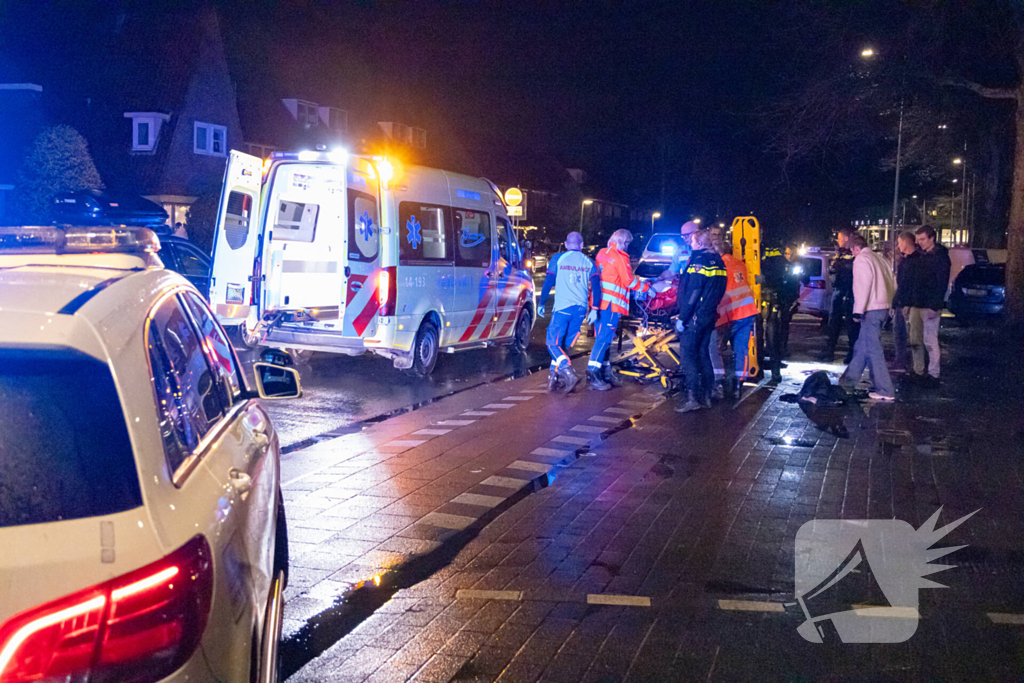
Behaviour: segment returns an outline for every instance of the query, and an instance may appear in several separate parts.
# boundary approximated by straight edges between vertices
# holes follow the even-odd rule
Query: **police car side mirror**
[[[258,362],[253,364],[258,394],[260,398],[272,400],[295,398],[301,397],[302,392],[299,372],[293,368],[266,362]]]

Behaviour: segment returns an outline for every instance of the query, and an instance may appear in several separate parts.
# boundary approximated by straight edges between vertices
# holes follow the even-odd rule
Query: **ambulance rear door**
[[[242,320],[248,317],[250,306],[257,304],[253,294],[258,294],[258,266],[260,231],[256,215],[260,205],[263,161],[259,158],[232,150],[227,161],[224,182],[215,227],[210,291],[208,299],[221,319]]]
[[[266,228],[270,234],[270,272],[267,278],[267,310],[302,311],[312,319],[322,321],[335,320],[343,316],[346,287],[345,265],[347,241],[347,168],[345,164],[304,162],[274,164],[266,191],[270,193],[267,208]]]
[[[350,337],[373,337],[377,330],[377,316],[381,299],[380,286],[388,287],[388,282],[380,280],[382,247],[378,181],[373,165],[367,160],[356,157],[352,160],[348,170],[347,223],[347,282],[346,301],[343,324],[343,335]]]

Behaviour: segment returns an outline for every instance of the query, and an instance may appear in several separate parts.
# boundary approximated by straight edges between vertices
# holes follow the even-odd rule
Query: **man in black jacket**
[[[914,301],[914,288],[915,276],[914,271],[918,264],[921,256],[916,244],[915,234],[908,230],[901,233],[898,239],[898,254],[896,269],[897,288],[892,305],[894,318],[893,325],[895,352],[894,370],[905,371],[907,367],[908,351],[908,323],[910,308]]]
[[[820,360],[832,363],[840,334],[844,328],[847,332],[849,347],[843,363],[849,364],[852,358],[853,352],[859,332],[859,323],[853,319],[853,255],[849,248],[849,241],[855,231],[850,227],[840,228],[837,238],[837,251],[831,262],[830,272],[834,277],[833,295],[828,325],[828,338],[827,347]]]
[[[727,287],[727,271],[721,257],[713,251],[710,235],[707,230],[699,230],[691,239],[693,250],[688,265],[681,278],[678,290],[678,317],[676,327],[680,340],[681,365],[685,375],[686,391],[684,404],[676,408],[676,412],[688,412],[711,406],[711,393],[714,386],[714,372],[709,350],[709,344],[717,316],[717,307]]]
[[[938,337],[940,318],[949,284],[951,264],[947,249],[937,242],[935,229],[929,225],[923,225],[916,232],[916,241],[922,252],[920,259],[913,270],[914,292],[909,313],[911,347],[913,358],[913,378],[923,383],[938,384],[940,371],[940,351]],[[925,349],[928,355],[927,374],[925,376]]]

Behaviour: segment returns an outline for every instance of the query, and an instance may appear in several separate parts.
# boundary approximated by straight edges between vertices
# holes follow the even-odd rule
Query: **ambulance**
[[[209,300],[218,317],[238,344],[357,355],[369,352],[391,359],[395,367],[426,377],[433,370],[439,353],[507,344],[516,352],[525,351],[535,318],[534,285],[526,266],[528,256],[517,238],[496,185],[487,180],[424,167],[395,165],[384,159],[333,151],[275,152],[266,161],[233,150],[229,155],[215,232]]]

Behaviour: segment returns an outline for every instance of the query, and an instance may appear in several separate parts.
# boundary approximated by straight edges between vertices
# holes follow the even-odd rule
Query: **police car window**
[[[171,472],[175,471],[224,412],[223,394],[217,389],[217,383],[205,356],[199,336],[187,318],[176,297],[168,297],[155,311],[149,324],[148,338],[150,359],[162,435]]]
[[[453,213],[455,234],[458,245],[456,253],[456,265],[466,267],[486,267],[490,265],[491,257],[491,230],[489,213],[462,209],[454,209]]]
[[[380,237],[380,227],[377,203],[371,195],[349,188],[348,193],[348,230],[349,258],[358,261],[372,261],[376,259],[379,253]]]
[[[222,329],[217,323],[207,307],[195,294],[186,291],[181,296],[206,342],[204,346],[209,362],[223,382],[228,394],[224,398],[225,404],[232,404],[240,395],[241,389],[237,364],[231,345]]]
[[[822,260],[817,258],[804,258],[800,261],[804,271],[804,275],[808,277],[822,277]]]
[[[197,249],[187,244],[178,242],[173,245],[173,249],[175,253],[178,264],[178,270],[182,275],[194,277],[209,277],[210,269],[209,259]]]
[[[310,242],[314,241],[319,206],[312,203],[278,199],[276,203],[275,219],[273,229],[273,241],[289,241]]]
[[[399,264],[439,265],[452,263],[453,253],[451,248],[452,236],[452,226],[447,217],[450,211],[448,207],[424,204],[417,202],[401,202],[399,208]]]
[[[106,363],[64,346],[45,349],[0,348],[0,528],[110,515],[142,506],[139,481],[125,417],[111,373]]]
[[[229,192],[224,225],[225,237],[231,249],[236,250],[244,246],[248,237],[253,200],[250,194],[237,191]]]

